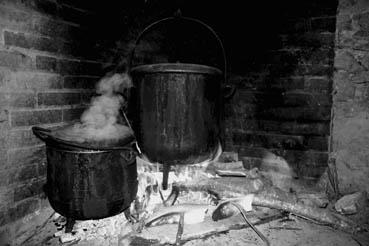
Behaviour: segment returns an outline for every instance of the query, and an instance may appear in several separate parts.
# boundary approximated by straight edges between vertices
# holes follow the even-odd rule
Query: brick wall
[[[99,46],[93,35],[98,35],[89,24],[95,15],[93,11],[84,9],[80,6],[71,6],[72,1],[36,0],[25,1],[19,0],[2,0],[0,4],[0,227],[15,221],[30,213],[34,212],[47,205],[42,189],[46,177],[45,152],[44,144],[32,134],[31,127],[37,125],[47,127],[58,126],[79,118],[94,91],[94,85],[108,65],[106,58],[110,51],[108,48]]]
[[[286,161],[296,176],[315,179],[320,177],[327,167],[331,111],[331,94],[334,52],[334,43],[337,1],[291,1],[284,7],[275,8],[278,13],[273,15],[268,21],[272,27],[265,26],[265,32],[270,32],[269,36],[258,34],[262,39],[263,46],[254,45],[258,51],[247,55],[231,68],[232,75],[230,79],[238,88],[236,95],[226,106],[226,125],[227,149],[238,151],[247,166],[261,166],[265,164],[278,166],[281,160]],[[257,35],[251,35],[250,39],[258,39]]]
[[[335,164],[338,178],[339,191],[343,193],[353,192],[359,190],[365,190],[369,193],[369,184],[368,180],[369,174],[369,84],[369,2],[364,0],[354,1],[339,0],[337,19],[336,45],[334,65],[335,69],[333,86],[334,90],[333,99],[332,145],[332,152],[331,157]]]
[[[176,4],[182,4],[183,15],[200,19],[211,26],[218,33],[226,48],[231,82],[237,86],[238,90],[234,98],[226,104],[226,149],[238,151],[248,165],[257,167],[265,162],[279,162],[282,157],[302,177],[318,178],[327,167],[330,131],[332,82],[337,1],[274,1],[267,6],[263,3],[249,3],[248,8],[211,1],[157,1],[113,1],[108,5],[85,1],[63,0],[2,0],[0,4],[0,210],[0,227],[37,210],[46,203],[41,188],[45,180],[45,164],[44,145],[29,131],[33,125],[41,125],[46,127],[57,126],[78,118],[94,92],[94,84],[109,67],[126,62],[125,57],[131,47],[130,43],[143,28],[154,21],[171,15],[177,8]],[[365,98],[365,70],[362,65],[366,56],[357,49],[366,49],[362,41],[367,33],[365,22],[366,15],[358,12],[353,15],[341,11],[337,28],[343,36],[352,32],[352,28],[362,27],[353,38],[344,39],[347,46],[354,45],[354,48],[339,48],[335,54],[350,54],[339,61],[335,60],[336,66],[352,59],[357,63],[347,62],[349,69],[360,72],[355,87],[363,88],[354,90],[352,84],[338,82],[340,77],[346,82],[348,68],[339,68],[335,75],[335,83],[342,86],[336,93],[348,98],[353,93],[358,98]],[[211,50],[207,41],[201,48],[207,58],[213,58],[220,47]],[[184,35],[183,41],[199,39],[198,35],[190,29],[188,36]],[[333,99],[335,105],[344,102]],[[333,128],[343,126],[343,120]],[[337,106],[342,112],[345,107]],[[344,114],[351,112],[349,107]]]

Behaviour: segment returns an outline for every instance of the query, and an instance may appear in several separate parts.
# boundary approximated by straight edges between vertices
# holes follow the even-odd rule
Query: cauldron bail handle
[[[203,22],[197,19],[188,17],[184,17],[180,15],[180,16],[169,17],[161,19],[152,23],[143,29],[143,31],[138,35],[136,39],[133,47],[128,58],[128,63],[127,61],[128,68],[127,70],[129,75],[132,67],[132,62],[134,57],[134,53],[137,46],[142,37],[151,29],[159,24],[163,22],[177,20],[183,20],[193,22],[201,25],[211,32],[218,42],[222,52],[222,55],[224,63],[224,68],[223,72],[224,76],[224,83],[226,83],[227,79],[227,62],[225,50],[223,44],[221,40],[217,34],[210,26]]]

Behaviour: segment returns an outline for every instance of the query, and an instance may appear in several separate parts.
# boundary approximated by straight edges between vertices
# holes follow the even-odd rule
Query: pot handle
[[[124,163],[131,164],[132,164],[133,160],[135,160],[137,155],[136,152],[130,149],[127,149],[129,150],[123,151],[120,153],[121,158],[126,162]]]
[[[227,100],[231,99],[234,95],[236,91],[236,86],[231,84],[228,84],[224,86],[223,91],[223,98]]]
[[[34,134],[35,135],[39,138],[44,141],[48,140],[50,137],[51,130],[35,126],[31,128],[33,129],[32,130]]]
[[[144,34],[148,32],[148,30],[152,28],[160,23],[168,21],[177,20],[181,19],[187,21],[194,22],[201,25],[211,32],[218,42],[222,52],[222,56],[224,61],[224,72],[223,70],[224,78],[224,84],[227,80],[227,62],[225,50],[222,42],[220,38],[217,34],[210,26],[203,22],[197,19],[188,17],[184,17],[180,15],[179,16],[169,17],[161,19],[152,23],[143,29],[143,30],[137,37],[134,43],[132,50],[129,55],[127,65],[128,63],[128,73],[130,73],[131,68],[135,50],[137,46],[137,45],[143,36]]]

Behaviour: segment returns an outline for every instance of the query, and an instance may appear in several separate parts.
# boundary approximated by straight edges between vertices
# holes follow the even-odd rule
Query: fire
[[[156,163],[151,163],[139,157],[136,158],[139,184],[138,185],[137,200],[141,205],[140,210],[145,209],[146,213],[151,214],[155,209],[155,208],[163,203],[163,199],[167,198],[172,192],[173,184],[188,182],[201,177],[207,178],[216,177],[205,171],[210,162],[209,160],[199,164],[179,166],[173,166],[168,176],[168,189],[163,191],[162,186],[163,174],[161,170],[162,168],[162,164]],[[178,198],[176,203],[184,203],[190,201],[197,201],[207,203],[211,200],[209,194],[205,195],[201,192],[182,192]],[[137,205],[132,205],[132,213],[137,214]]]

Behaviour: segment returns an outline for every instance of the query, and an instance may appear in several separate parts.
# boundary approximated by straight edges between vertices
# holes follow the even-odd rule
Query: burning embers
[[[124,90],[133,86],[130,77],[126,74],[114,74],[105,77],[100,80],[96,87],[96,92],[100,95],[92,99],[90,107],[84,111],[81,117],[81,122],[56,131],[55,135],[63,140],[80,142],[89,141],[110,141],[114,142],[125,137],[130,134],[132,134],[131,130],[120,121],[121,117],[121,110],[124,100],[121,94]]]

